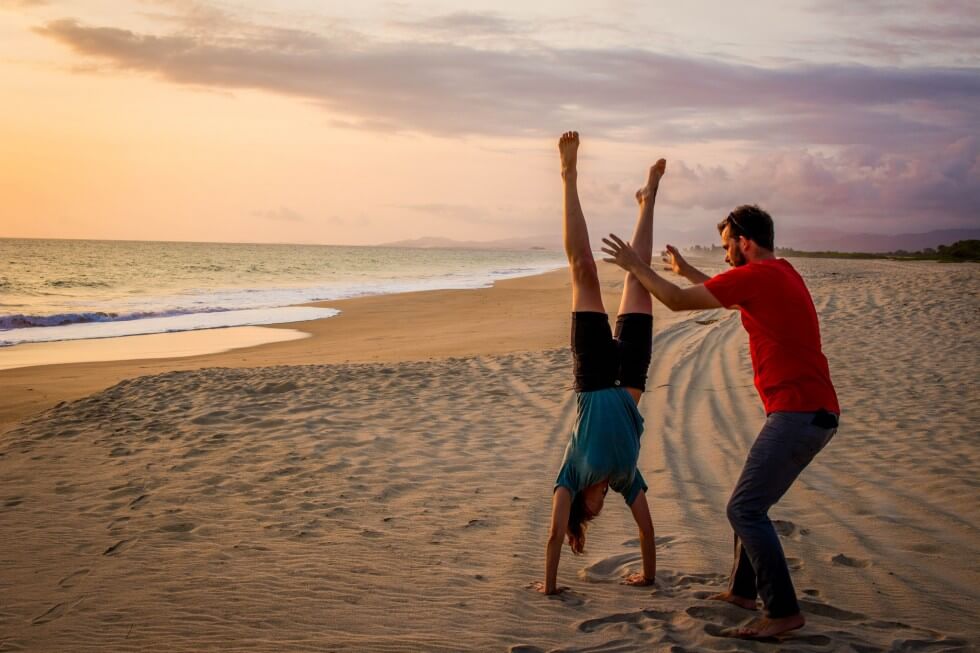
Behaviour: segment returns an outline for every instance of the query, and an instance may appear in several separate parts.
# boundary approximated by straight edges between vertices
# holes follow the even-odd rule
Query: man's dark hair
[[[773,221],[770,215],[756,205],[741,205],[735,209],[723,220],[717,225],[720,235],[727,226],[733,237],[743,236],[765,249],[772,251],[774,247],[774,228]]]

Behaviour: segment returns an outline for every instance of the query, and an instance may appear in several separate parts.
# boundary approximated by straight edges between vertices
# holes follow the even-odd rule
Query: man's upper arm
[[[693,286],[682,289],[679,295],[678,304],[674,310],[693,310],[704,309],[723,308],[722,303],[702,284]]]

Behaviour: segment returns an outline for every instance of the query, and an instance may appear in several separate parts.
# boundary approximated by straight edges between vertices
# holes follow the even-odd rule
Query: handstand
[[[639,528],[643,571],[624,578],[624,584],[642,586],[654,583],[656,565],[654,530],[645,494],[647,486],[637,467],[643,420],[636,406],[643,392],[651,356],[652,332],[652,302],[648,292],[631,273],[626,275],[614,338],[602,300],[598,275],[577,190],[577,166],[578,132],[567,132],[560,137],[559,148],[564,188],[564,243],[572,278],[572,325],[571,338],[577,406],[577,419],[555,484],[550,532],[546,549],[545,581],[534,583],[535,588],[548,595],[564,590],[557,585],[557,573],[562,546],[566,536],[573,552],[580,553],[584,550],[586,524],[600,513],[609,487],[623,495]],[[652,252],[652,228],[655,197],[667,162],[661,158],[650,170],[647,185],[636,193],[639,215],[632,242],[638,254],[649,263]]]

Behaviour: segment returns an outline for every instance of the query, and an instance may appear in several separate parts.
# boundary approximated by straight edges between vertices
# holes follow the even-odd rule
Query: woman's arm
[[[561,551],[566,533],[572,499],[570,491],[564,487],[558,487],[553,494],[552,520],[546,548],[546,560],[545,581],[543,585],[538,585],[537,588],[545,594],[556,594],[561,591],[557,585],[557,573]]]
[[[631,505],[631,511],[639,529],[639,535],[643,564],[643,574],[633,574],[625,579],[624,583],[630,585],[650,585],[654,583],[656,571],[656,559],[655,536],[654,528],[650,514],[645,491],[640,491]]]

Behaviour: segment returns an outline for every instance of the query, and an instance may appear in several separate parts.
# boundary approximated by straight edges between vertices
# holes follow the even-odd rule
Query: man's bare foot
[[[561,135],[558,146],[560,154],[561,166],[561,173],[563,178],[577,173],[577,151],[579,144],[579,134],[574,130]]]
[[[744,609],[751,610],[757,610],[757,604],[756,599],[752,599],[736,595],[728,591],[710,596],[708,599],[728,602]]]
[[[755,620],[745,626],[725,629],[720,633],[724,636],[748,639],[763,639],[775,637],[800,628],[805,625],[805,619],[801,613],[788,617],[773,619],[766,617]]]
[[[644,201],[655,197],[659,184],[660,180],[665,173],[666,165],[666,160],[661,158],[649,169],[648,179],[647,184],[636,192],[635,196],[638,203],[643,203]]]

